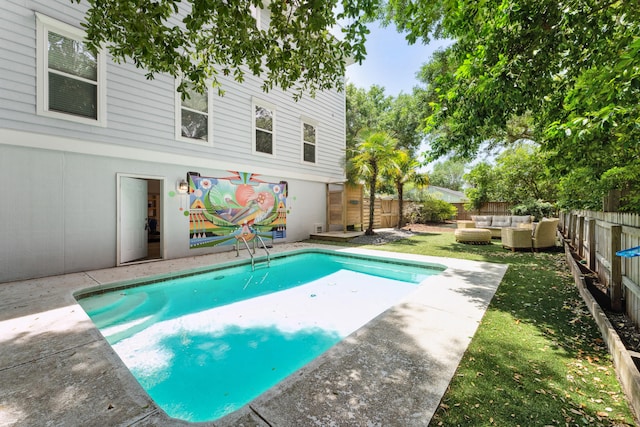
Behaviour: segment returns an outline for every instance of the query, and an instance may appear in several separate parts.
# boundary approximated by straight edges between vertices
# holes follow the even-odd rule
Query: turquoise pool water
[[[252,272],[250,264],[235,265],[147,284],[127,283],[111,291],[77,296],[79,302],[138,381],[160,407],[172,417],[194,422],[215,420],[240,408],[321,354],[413,291],[425,278],[443,271],[442,266],[315,250],[277,255],[272,258],[270,267],[263,266]]]

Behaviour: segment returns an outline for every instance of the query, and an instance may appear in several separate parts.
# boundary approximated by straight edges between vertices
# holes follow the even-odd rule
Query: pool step
[[[269,268],[270,266],[270,259],[268,258],[262,258],[258,259],[255,259],[253,262],[253,270],[260,264],[265,264],[266,262],[266,267]]]

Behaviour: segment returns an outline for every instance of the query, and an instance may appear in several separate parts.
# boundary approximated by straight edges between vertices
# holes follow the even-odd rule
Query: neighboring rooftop
[[[464,193],[460,191],[452,190],[447,188],[430,185],[426,188],[427,192],[449,203],[463,203],[467,201],[467,199]]]

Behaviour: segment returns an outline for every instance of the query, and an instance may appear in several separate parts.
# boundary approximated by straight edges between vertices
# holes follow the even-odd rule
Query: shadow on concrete
[[[293,425],[300,426],[323,425],[386,425],[423,426],[427,425],[441,398],[459,361],[453,358],[443,361],[431,356],[425,348],[425,344],[406,331],[415,319],[405,315],[402,311],[408,308],[400,306],[391,310],[347,338],[320,357],[250,404],[252,410],[272,425]],[[454,340],[449,344],[460,357],[466,344]]]
[[[131,382],[130,374],[103,339],[85,330],[75,331],[71,329],[66,331],[35,333],[24,332],[15,334],[10,340],[0,340],[0,419],[3,425],[30,426],[45,425],[117,425],[134,422],[147,416],[156,410],[152,402],[142,390]],[[8,326],[3,322],[2,327]]]

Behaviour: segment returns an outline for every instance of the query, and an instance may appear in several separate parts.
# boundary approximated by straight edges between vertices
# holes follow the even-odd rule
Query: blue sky
[[[422,65],[430,59],[433,52],[448,44],[448,41],[437,40],[425,45],[418,41],[415,45],[409,45],[404,35],[397,32],[394,26],[382,28],[376,23],[368,25],[371,32],[368,36],[366,44],[367,53],[366,58],[361,65],[353,64],[347,67],[346,77],[348,82],[354,83],[358,87],[367,89],[374,84],[385,87],[385,95],[397,96],[400,92],[411,93],[413,87],[419,84],[416,75]]]

